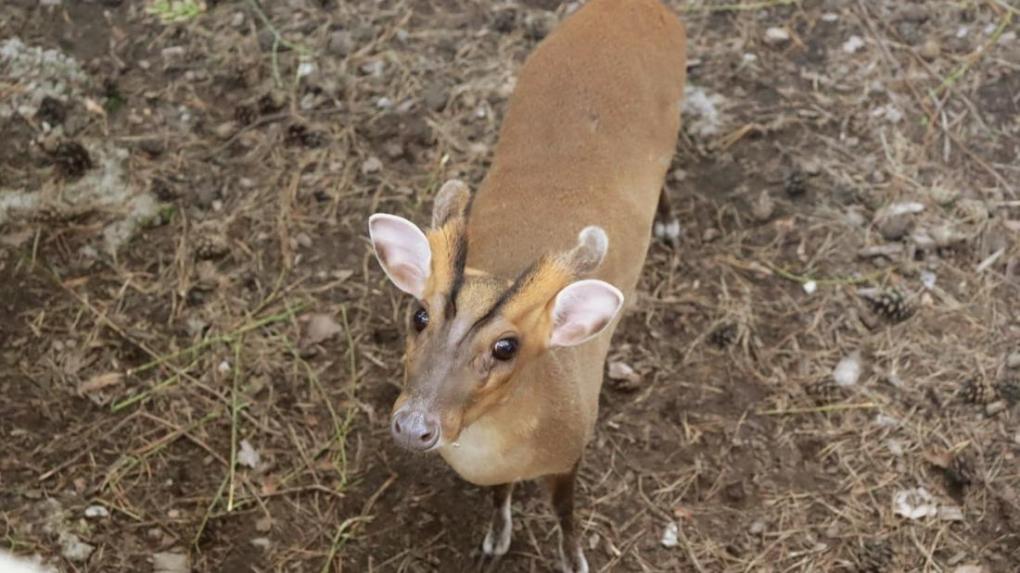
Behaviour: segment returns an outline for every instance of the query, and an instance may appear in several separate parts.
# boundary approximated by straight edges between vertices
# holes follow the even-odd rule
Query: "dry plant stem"
[[[211,517],[215,506],[219,503],[222,498],[223,492],[227,487],[231,480],[231,476],[225,476],[215,494],[207,507],[200,523],[192,540],[192,546],[197,550],[199,547],[200,540]]]
[[[714,5],[709,2],[704,2],[685,5],[679,9],[684,12],[734,12],[762,10],[775,7],[795,4],[799,4],[802,0],[767,0],[765,1]]]
[[[239,423],[238,416],[241,406],[238,393],[238,386],[242,371],[241,362],[241,343],[243,339],[239,337],[234,343],[234,363],[232,367],[231,412],[231,434],[229,467],[228,471],[229,477],[227,512],[233,511],[234,503],[235,480],[237,463],[237,449],[238,427]]]

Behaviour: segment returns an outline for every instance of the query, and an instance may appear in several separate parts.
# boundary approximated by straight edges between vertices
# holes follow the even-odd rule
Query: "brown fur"
[[[505,287],[503,282],[475,279],[480,272],[504,281],[515,279],[545,253],[572,248],[582,227],[598,224],[609,236],[609,252],[594,276],[615,285],[632,298],[647,250],[660,190],[675,148],[685,73],[685,32],[677,18],[655,0],[593,0],[566,21],[527,59],[510,103],[491,170],[473,200],[468,227],[468,265],[476,271],[465,276],[464,293],[475,299],[457,304],[472,313],[475,302],[491,304]],[[484,486],[571,472],[594,427],[604,362],[614,324],[605,334],[576,348],[551,350],[519,361],[509,378],[467,407],[452,440],[439,451],[464,478]],[[558,290],[575,277],[560,265],[546,262],[506,307],[501,318],[531,338],[549,335],[549,305]]]

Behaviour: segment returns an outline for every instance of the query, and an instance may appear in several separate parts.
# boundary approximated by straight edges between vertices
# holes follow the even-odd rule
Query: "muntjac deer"
[[[377,258],[393,285],[417,299],[410,313],[406,344],[404,388],[393,408],[391,431],[396,443],[415,451],[436,451],[466,481],[493,488],[495,510],[482,546],[484,554],[497,557],[509,550],[511,531],[510,498],[514,482],[542,478],[548,483],[559,522],[562,569],[571,573],[589,571],[574,528],[574,482],[583,451],[594,430],[606,356],[624,299],[634,294],[650,240],[664,181],[677,141],[685,73],[685,29],[679,20],[656,0],[591,0],[541,43],[523,66],[503,124],[491,169],[473,196],[461,181],[448,181],[437,194],[428,233],[407,220],[390,214],[374,214],[368,226]]]

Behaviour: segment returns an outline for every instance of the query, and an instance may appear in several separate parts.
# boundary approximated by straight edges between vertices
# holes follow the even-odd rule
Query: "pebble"
[[[885,217],[878,221],[878,229],[883,238],[888,241],[897,241],[901,239],[911,231],[914,223],[913,217],[905,214]]]
[[[440,84],[431,84],[425,88],[422,94],[422,98],[427,109],[436,112],[442,111],[447,102],[447,95],[445,87]]]
[[[843,51],[848,54],[853,54],[860,50],[865,44],[864,40],[860,36],[852,35],[846,41],[842,46]]]
[[[234,135],[238,129],[238,125],[236,121],[230,120],[220,124],[213,129],[215,135],[222,140],[228,139]]]
[[[768,221],[774,213],[775,209],[775,203],[766,190],[762,192],[754,202],[752,206],[752,215],[757,221],[762,222]]]
[[[1003,411],[1007,408],[1007,402],[1004,400],[997,400],[986,405],[986,414],[989,416],[993,416]]]
[[[367,175],[379,172],[383,166],[381,160],[377,157],[371,156],[362,164],[361,168],[362,174]]]
[[[1020,369],[1020,352],[1014,352],[1009,355],[1006,362],[1007,368],[1012,369]]]
[[[98,505],[88,506],[84,511],[85,517],[90,518],[104,518],[109,516],[109,512],[104,506]]]
[[[937,40],[933,38],[929,38],[924,41],[919,50],[919,55],[926,60],[932,60],[938,57],[941,52],[941,47]]]
[[[714,241],[720,237],[720,231],[714,227],[710,227],[703,232],[702,239],[703,243],[710,243]]]
[[[245,15],[243,11],[235,12],[231,19],[231,26],[235,28],[239,28],[244,25],[245,19]]]
[[[785,28],[775,27],[771,27],[766,30],[765,37],[766,44],[774,45],[778,45],[786,43],[790,40],[790,34]]]

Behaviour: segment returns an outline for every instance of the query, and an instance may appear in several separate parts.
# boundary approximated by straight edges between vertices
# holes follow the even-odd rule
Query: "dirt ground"
[[[551,0],[207,0],[203,3],[144,0],[4,0],[0,16],[0,546],[44,558],[60,571],[472,571],[490,510],[486,493],[463,482],[437,459],[406,454],[390,443],[387,421],[398,388],[406,300],[387,284],[366,244],[366,217],[379,209],[425,222],[434,191],[449,176],[477,184],[485,172],[515,73],[528,52],[575,6]],[[592,571],[799,571],[1013,573],[1020,570],[1020,44],[1020,12],[1012,0],[670,1],[688,25],[690,63],[686,122],[667,187],[684,228],[679,246],[652,245],[637,304],[615,339],[597,432],[581,471],[578,517]],[[554,520],[539,486],[528,483],[514,497],[514,540],[501,571],[545,571],[556,565]]]

